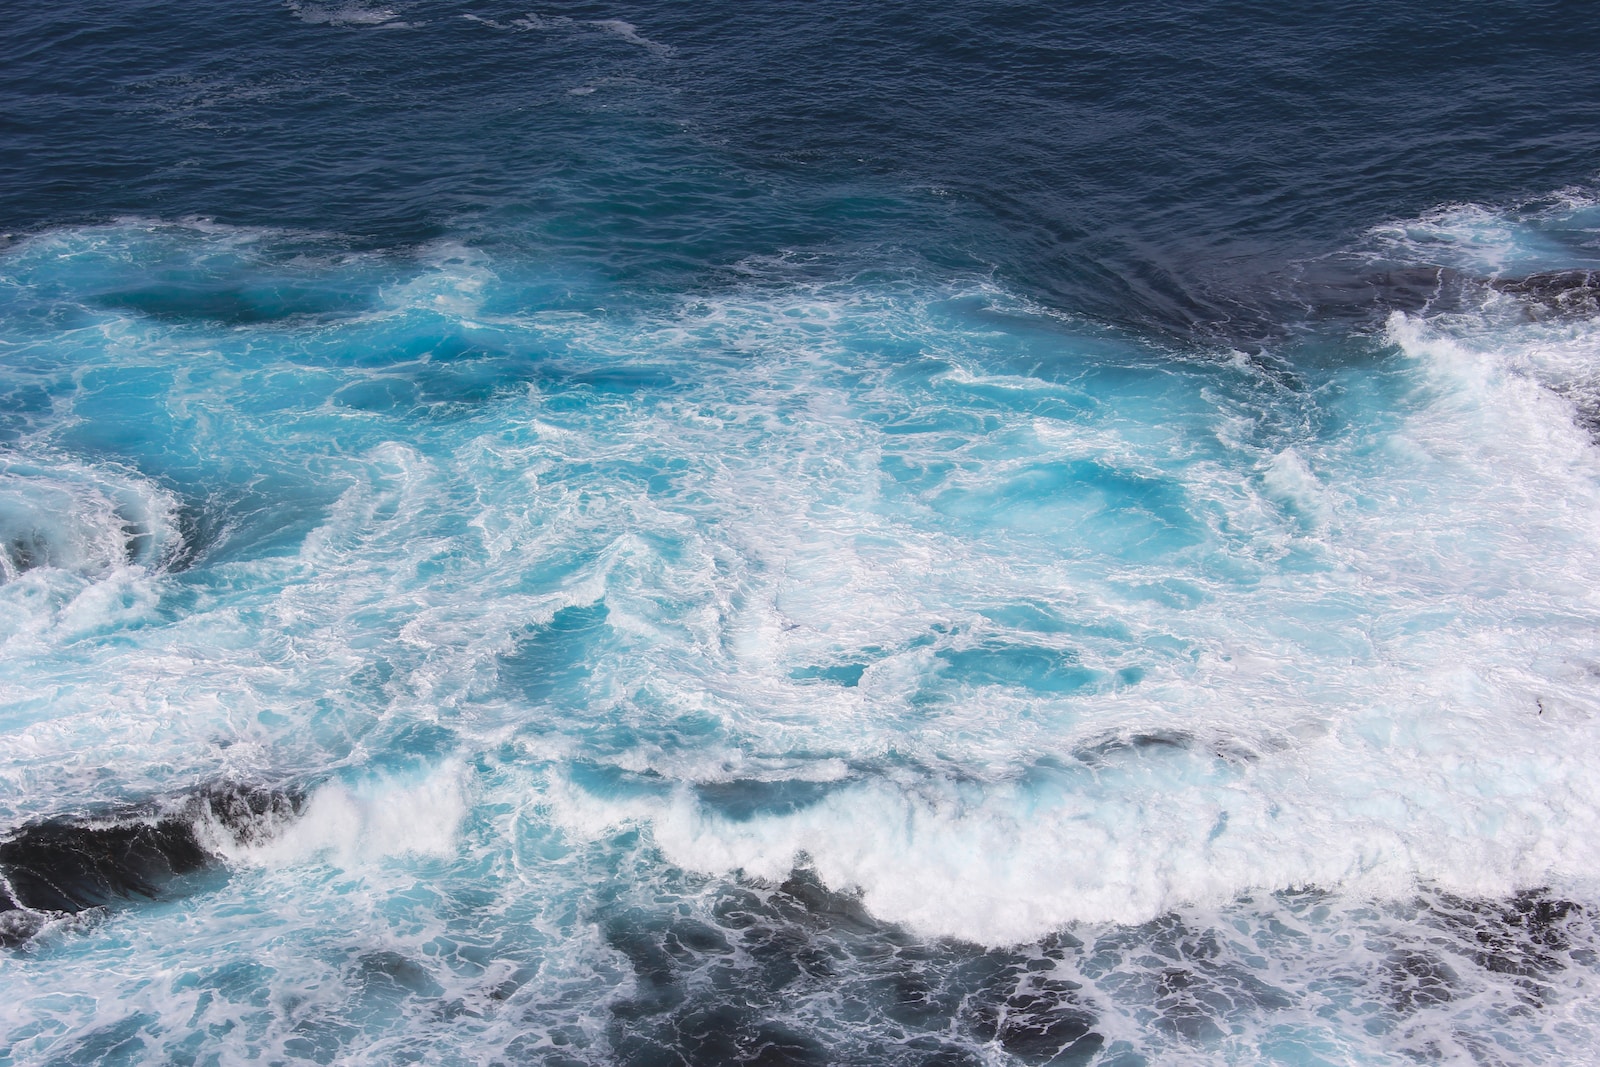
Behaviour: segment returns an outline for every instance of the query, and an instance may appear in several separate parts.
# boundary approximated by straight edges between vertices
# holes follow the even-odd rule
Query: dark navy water
[[[1370,226],[1458,202],[1506,204],[1590,181],[1597,144],[1592,115],[1600,80],[1584,51],[1596,17],[1581,4],[1348,6],[1073,7],[783,4],[751,12],[699,7],[576,8],[533,14],[511,7],[301,5],[301,9],[120,4],[20,12],[5,62],[7,140],[0,225],[12,233],[130,215],[330,231],[361,247],[402,248],[450,234],[509,244],[523,254],[572,256],[629,285],[674,289],[709,283],[748,255],[861,253],[876,262],[923,259],[943,270],[983,269],[1065,308],[1136,326],[1265,328],[1262,287],[1289,262],[1337,250]]]
[[[72,3],[10,12],[0,44],[0,1050],[0,1063],[1324,1064],[1584,1062],[1600,1037],[1597,573],[1600,545],[1600,14],[1580,4],[582,5],[273,1],[244,4]]]

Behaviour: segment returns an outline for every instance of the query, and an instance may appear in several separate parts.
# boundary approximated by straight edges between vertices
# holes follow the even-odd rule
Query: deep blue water
[[[0,48],[0,1052],[0,1063],[1171,1064],[1575,1063],[1600,1042],[1600,804],[1600,596],[1600,65],[1600,15],[1583,5],[568,5],[294,2],[68,4],[11,12]]]

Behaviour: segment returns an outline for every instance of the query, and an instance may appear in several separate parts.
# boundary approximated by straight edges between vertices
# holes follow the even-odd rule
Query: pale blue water
[[[0,1052],[3,1063],[1191,1064],[1579,1063],[1596,1043],[1597,802],[1600,519],[1600,255],[1582,10],[1369,13],[1007,8],[510,9],[443,3],[63,8],[25,16],[4,48],[0,282]]]

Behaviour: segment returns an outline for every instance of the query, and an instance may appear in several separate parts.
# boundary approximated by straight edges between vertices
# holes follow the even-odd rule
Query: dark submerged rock
[[[277,821],[297,815],[304,805],[304,793],[296,790],[214,785],[196,792],[182,804],[164,812],[153,808],[116,811],[88,817],[53,817],[25,824],[0,839],[0,946],[16,946],[34,937],[51,919],[171,894],[183,878],[216,866],[218,858],[206,849],[201,827],[209,820],[241,842],[268,837]]]
[[[0,868],[10,885],[11,907],[71,914],[137,897],[153,898],[175,877],[201,869],[209,859],[199,843],[192,822],[178,817],[154,821],[99,825],[53,819],[27,825],[0,844]]]
[[[1501,292],[1526,298],[1536,318],[1551,314],[1562,315],[1592,315],[1600,312],[1600,271],[1580,269],[1538,272],[1519,279],[1494,282],[1493,287]]]
[[[1411,948],[1401,948],[1392,953],[1385,964],[1386,982],[1391,1000],[1403,1013],[1447,1003],[1455,999],[1455,988],[1460,981],[1454,970],[1433,953]]]

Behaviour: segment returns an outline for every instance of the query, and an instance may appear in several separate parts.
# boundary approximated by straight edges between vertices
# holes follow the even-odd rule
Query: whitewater
[[[292,3],[259,16],[331,49],[541,48],[559,73],[531,122],[557,146],[471,171],[500,200],[479,216],[458,204],[400,237],[362,215],[372,172],[306,179],[365,191],[321,220],[293,217],[293,181],[264,219],[185,196],[95,213],[35,209],[0,248],[0,1063],[869,1064],[1580,1064],[1600,1042],[1600,590],[1600,200],[1591,181],[1377,216],[1293,255],[1251,247],[1183,276],[1151,237],[982,237],[1005,192],[864,173],[811,186],[801,148],[756,167],[719,101],[695,112],[672,72],[697,62],[695,27],[649,11]],[[299,83],[195,81],[137,82],[186,146],[237,130]],[[346,127],[396,146],[388,113]],[[814,239],[810,227],[843,217],[852,240]],[[465,196],[442,177],[424,201]]]
[[[1234,351],[1176,351],[1054,315],[983,280],[750,284],[629,314],[541,306],[550,278],[445,244],[403,263],[313,253],[273,232],[134,220],[32,237],[6,250],[4,284],[12,396],[34,396],[3,472],[7,822],[190,819],[211,860],[185,891],[132,907],[43,910],[7,981],[36,1034],[12,1049],[48,1051],[91,1004],[141,1003],[116,1033],[206,1035],[233,1055],[291,1055],[316,1033],[370,1056],[423,1034],[392,1033],[422,997],[477,1043],[510,1026],[512,1010],[580,998],[567,1025],[594,1042],[591,1000],[643,998],[630,944],[692,922],[706,941],[673,966],[697,974],[747,950],[718,908],[749,894],[757,916],[797,877],[860,913],[853,935],[1018,949],[1065,930],[1091,946],[1047,969],[1070,977],[1084,1012],[1132,1027],[1177,960],[1129,958],[1092,974],[1100,943],[1176,920],[1219,942],[1204,964],[1264,986],[1198,1015],[1233,1041],[1265,1041],[1263,1013],[1303,1043],[1338,1039],[1374,988],[1409,988],[1401,929],[1477,903],[1527,893],[1592,901],[1600,814],[1592,798],[1597,469],[1582,391],[1597,369],[1592,319],[1546,314],[1485,285],[1471,310],[1393,315],[1353,345],[1364,358],[1295,373]],[[1395,1001],[1470,996],[1486,1014],[1508,1011],[1533,986],[1582,981],[1583,965],[1510,981],[1437,917],[1424,956],[1455,980],[1387,996],[1384,1030],[1412,1025]],[[194,324],[130,305],[151,261],[178,264],[168,301],[226,301],[236,323]],[[284,793],[244,830],[219,823],[195,791],[225,787]],[[1350,1002],[1314,987],[1324,967],[1274,974],[1285,951],[1332,955]],[[360,310],[303,309],[282,296],[323,287],[364,295]],[[139,467],[75,459],[112,434],[140,445]],[[872,989],[849,955],[827,968]]]

